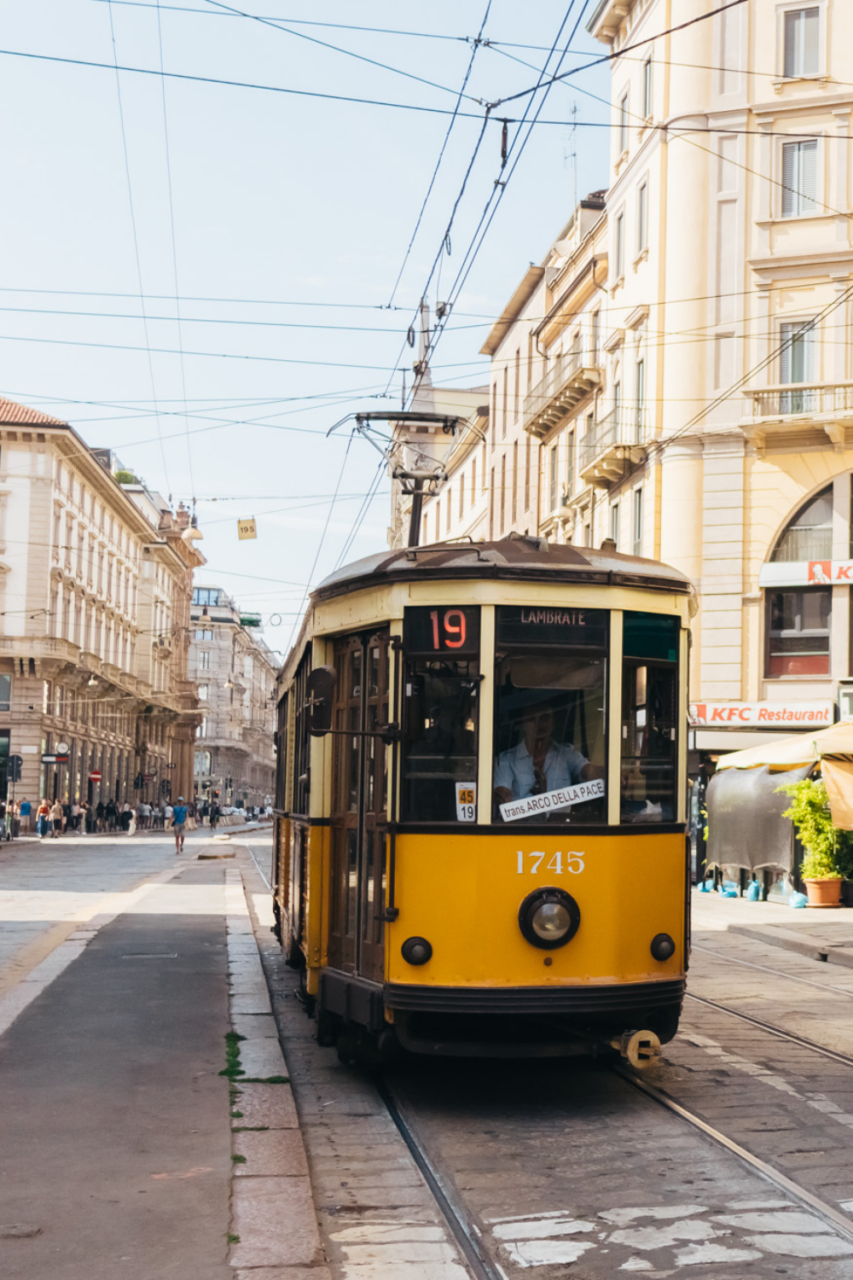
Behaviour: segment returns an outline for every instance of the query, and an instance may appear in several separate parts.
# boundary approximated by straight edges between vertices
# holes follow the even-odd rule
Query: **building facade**
[[[692,664],[697,746],[711,751],[749,744],[756,731],[830,722],[836,705],[850,713],[851,637],[850,612],[853,373],[850,326],[853,303],[853,247],[850,234],[852,89],[847,76],[853,10],[841,0],[753,0],[663,36],[673,12],[663,0],[601,0],[588,27],[611,53],[611,184],[608,196],[611,325],[622,333],[622,350],[635,327],[645,332],[644,395],[649,407],[645,457],[630,477],[609,487],[607,503],[623,502],[627,486],[642,482],[647,498],[645,551],[688,572],[700,592]],[[679,8],[678,23],[708,12],[695,0]]]
[[[0,401],[0,587],[3,625],[0,641],[0,791],[6,795],[8,755],[21,756],[22,776],[16,787],[17,797],[102,800],[153,799],[188,788],[192,780],[192,742],[197,719],[195,690],[187,676],[188,630],[192,572],[204,559],[184,536],[191,517],[182,509],[173,514],[160,497],[135,484],[133,495],[112,475],[110,450],[91,450],[68,424],[9,401]],[[51,764],[42,756],[67,755],[67,762]]]
[[[192,598],[189,672],[197,687],[201,716],[194,746],[194,790],[198,799],[213,798],[216,792],[219,803],[241,807],[271,804],[274,786],[274,746],[276,659],[259,634],[260,616],[239,611],[227,593],[217,586],[196,586]]]

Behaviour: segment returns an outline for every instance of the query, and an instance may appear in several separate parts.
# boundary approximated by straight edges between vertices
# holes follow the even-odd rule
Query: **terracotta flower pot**
[[[809,908],[836,908],[840,906],[842,878],[817,878],[815,879],[805,879]]]

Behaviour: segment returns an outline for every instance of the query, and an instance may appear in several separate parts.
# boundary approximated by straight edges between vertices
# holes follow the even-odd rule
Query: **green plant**
[[[793,801],[781,816],[791,818],[805,852],[799,874],[804,879],[841,879],[844,874],[844,868],[853,869],[849,839],[839,840],[839,836],[847,835],[836,830],[832,822],[826,785],[821,779],[808,778],[778,787],[777,791],[786,795]]]
[[[240,1056],[239,1043],[246,1038],[233,1031],[225,1034],[226,1048],[226,1068],[218,1074],[228,1077],[232,1082],[245,1074],[240,1064]],[[232,1104],[235,1099],[231,1097]]]
[[[138,479],[135,474],[128,470],[124,469],[119,469],[114,473],[114,477],[118,483],[122,485],[139,483]]]

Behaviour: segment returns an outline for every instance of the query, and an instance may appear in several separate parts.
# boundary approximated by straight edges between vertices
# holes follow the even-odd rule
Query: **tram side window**
[[[497,822],[530,822],[563,825],[568,822],[599,824],[607,821],[606,776],[606,716],[608,613],[602,610],[505,606],[496,610],[495,725],[493,791],[493,819]],[[568,801],[562,793],[573,787]]]
[[[479,608],[452,609],[413,608],[406,611],[404,626],[404,652],[405,656],[401,807],[403,820],[441,823],[475,822],[477,800],[479,657]]]
[[[309,811],[309,788],[310,740],[308,724],[307,679],[311,669],[310,652],[304,658],[297,672],[292,692],[294,700],[294,743],[292,761],[292,812],[298,815],[307,815]]]
[[[623,648],[621,794],[620,814],[623,824],[674,822],[676,815],[677,764],[678,664],[680,622],[678,618],[646,613],[624,612]]]
[[[283,811],[287,809],[287,770],[289,761],[288,752],[288,717],[289,695],[285,694],[279,701],[277,711],[276,757],[275,790],[275,805],[278,810]]]

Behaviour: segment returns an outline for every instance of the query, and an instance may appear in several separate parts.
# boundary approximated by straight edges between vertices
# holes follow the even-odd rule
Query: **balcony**
[[[586,396],[601,383],[601,374],[597,357],[591,356],[578,349],[573,350],[557,358],[545,376],[524,398],[523,407],[524,428],[539,438],[546,436]]]
[[[848,428],[853,424],[853,382],[839,383],[813,383],[779,384],[760,389],[746,391],[746,415],[740,423],[745,435],[762,450],[768,444],[787,444],[792,447],[829,440],[838,453],[845,448]]]
[[[646,429],[644,408],[639,404],[618,406],[593,426],[578,443],[579,457],[578,473],[583,483],[596,488],[608,488],[622,478],[630,467],[642,461],[645,456]]]

